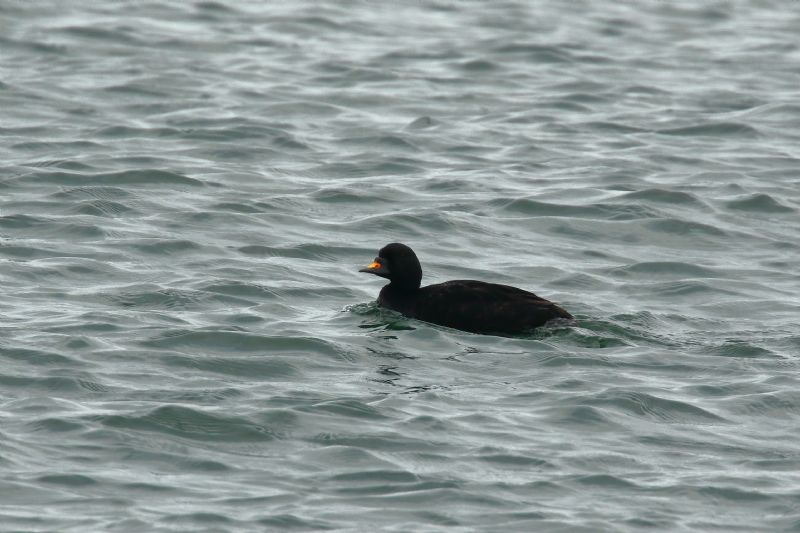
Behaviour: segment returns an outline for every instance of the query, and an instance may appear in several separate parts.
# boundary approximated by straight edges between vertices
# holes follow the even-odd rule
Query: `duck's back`
[[[406,316],[457,329],[478,333],[518,333],[538,327],[555,318],[573,318],[569,313],[555,304],[532,293],[515,287],[471,280],[455,280],[423,287],[411,293],[400,293],[388,285],[380,292],[379,304],[400,312]]]

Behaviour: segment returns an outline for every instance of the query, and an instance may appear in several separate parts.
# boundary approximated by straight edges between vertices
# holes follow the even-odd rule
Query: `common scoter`
[[[456,280],[420,287],[422,271],[418,258],[410,247],[399,243],[392,243],[383,247],[370,265],[360,271],[386,278],[391,282],[381,289],[378,299],[379,305],[399,312],[405,316],[448,327],[475,333],[495,333],[518,334],[543,325],[550,320],[558,318],[573,319],[572,315],[557,305],[530,292],[510,286],[471,280]]]

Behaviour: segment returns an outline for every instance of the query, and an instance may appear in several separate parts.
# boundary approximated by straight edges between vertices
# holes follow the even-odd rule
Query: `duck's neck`
[[[402,313],[408,313],[408,305],[412,304],[416,299],[419,289],[405,289],[400,287],[396,284],[391,283],[384,286],[379,293],[378,304],[384,307],[396,310]]]
[[[403,293],[412,294],[417,291],[418,291],[420,287],[419,283],[409,282],[403,282],[396,280],[392,280],[385,288],[397,293]]]

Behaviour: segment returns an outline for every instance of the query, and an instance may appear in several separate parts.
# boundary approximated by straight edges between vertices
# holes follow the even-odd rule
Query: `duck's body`
[[[443,283],[420,287],[422,272],[417,257],[409,247],[398,243],[393,243],[382,248],[373,264],[361,271],[375,274],[390,280],[389,284],[383,287],[378,298],[379,305],[399,312],[408,317],[474,333],[521,333],[543,325],[550,320],[557,318],[572,319],[571,315],[559,306],[530,292],[515,287],[472,280],[456,280]]]

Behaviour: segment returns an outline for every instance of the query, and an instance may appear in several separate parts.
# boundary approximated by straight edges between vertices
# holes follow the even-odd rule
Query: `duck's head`
[[[391,243],[382,248],[372,263],[359,271],[373,274],[390,280],[390,284],[404,290],[414,290],[420,287],[422,271],[418,258],[411,248],[401,243]]]

